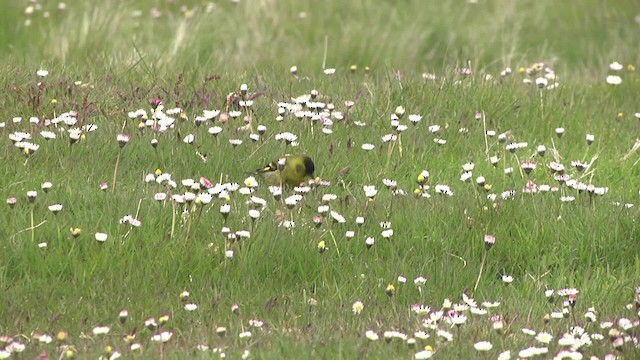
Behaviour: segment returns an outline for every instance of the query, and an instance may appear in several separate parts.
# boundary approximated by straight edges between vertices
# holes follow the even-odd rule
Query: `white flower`
[[[110,330],[110,327],[108,326],[95,326],[92,331],[94,335],[101,335],[108,334]]]
[[[548,80],[544,77],[539,77],[535,79],[535,84],[540,88],[546,87],[548,84]]]
[[[332,210],[330,213],[331,217],[333,218],[335,222],[341,223],[345,223],[346,221],[346,219],[342,215],[337,212]]]
[[[554,337],[550,334],[546,332],[541,332],[537,334],[535,338],[538,342],[545,344],[549,344],[553,338]]]
[[[359,301],[354,302],[352,306],[352,312],[355,314],[360,314],[364,308],[364,304],[361,301],[357,300]]]
[[[187,144],[192,144],[195,140],[195,136],[193,134],[189,134],[184,137],[183,142]]]
[[[433,356],[433,352],[429,350],[424,350],[416,353],[415,352],[414,359],[419,360],[429,359]]]
[[[245,332],[241,332],[238,336],[242,339],[247,338],[251,338],[252,334],[250,331],[243,331]]]
[[[376,341],[379,339],[379,335],[375,332],[371,330],[367,330],[365,334],[366,338],[371,341]]]
[[[530,347],[529,348],[522,350],[517,355],[521,358],[529,358],[548,353],[548,348],[544,347],[545,348]]]
[[[492,345],[490,342],[486,341],[481,341],[474,344],[474,348],[479,351],[488,351],[492,349]]]
[[[95,232],[95,239],[99,242],[105,242],[107,240],[108,236],[106,233],[97,232],[96,234]]]
[[[376,240],[372,237],[367,237],[365,240],[365,245],[368,247],[370,247],[374,245],[375,241]]]
[[[174,333],[167,331],[165,331],[158,334],[153,335],[151,338],[152,341],[156,342],[160,342],[164,343],[168,342],[171,338],[173,334]]]
[[[377,190],[374,185],[364,185],[363,188],[364,192],[366,197],[370,198],[374,198],[376,196],[377,192]]]
[[[511,352],[507,350],[508,351],[501,352],[498,357],[497,359],[500,360],[510,360],[511,358]]]
[[[63,205],[59,204],[56,204],[48,206],[49,211],[50,211],[55,214],[56,214],[62,210],[63,209]]]
[[[208,133],[212,135],[216,136],[222,132],[223,130],[222,128],[218,126],[213,126],[215,127],[211,127],[208,129]]]
[[[368,143],[366,143],[361,145],[361,148],[366,151],[370,151],[374,149],[375,147],[375,145]]]
[[[619,71],[623,69],[623,65],[615,61],[609,65],[609,69],[613,71]]]
[[[512,276],[508,275],[506,275],[506,274],[502,276],[502,281],[505,283],[510,283],[514,281],[512,280],[514,280]]]
[[[608,75],[606,79],[606,83],[615,86],[621,84],[622,80],[620,76],[614,75]]]
[[[193,311],[197,309],[197,305],[192,303],[189,303],[184,305],[184,309],[188,311]]]
[[[409,121],[415,124],[419,123],[421,121],[422,117],[421,115],[417,114],[410,114],[408,117]]]
[[[41,77],[45,77],[49,75],[49,72],[47,70],[41,69],[36,72],[37,77],[38,76]]]

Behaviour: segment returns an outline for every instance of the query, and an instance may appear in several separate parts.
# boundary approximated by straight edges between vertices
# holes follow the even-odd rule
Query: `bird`
[[[290,187],[294,187],[305,181],[307,177],[314,178],[315,165],[312,160],[308,155],[297,154],[295,155],[286,155],[283,157],[273,161],[262,167],[257,169],[252,173],[257,174],[262,174],[266,182],[270,185],[281,185]]]

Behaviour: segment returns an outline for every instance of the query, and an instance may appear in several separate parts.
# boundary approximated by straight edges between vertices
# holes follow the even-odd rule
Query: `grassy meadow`
[[[55,1],[7,1],[0,4],[0,197],[5,201],[0,208],[0,359],[128,358],[383,359],[635,359],[640,357],[640,230],[637,224],[640,183],[640,103],[640,5],[631,0],[535,1],[346,1],[249,0],[232,1]],[[314,161],[316,178],[299,187],[274,189],[251,171],[287,154],[308,154]]]

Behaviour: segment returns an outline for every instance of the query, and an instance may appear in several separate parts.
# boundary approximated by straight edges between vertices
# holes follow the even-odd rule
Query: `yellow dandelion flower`
[[[75,238],[76,238],[81,235],[82,231],[82,229],[78,227],[74,227],[76,228],[71,228],[70,231],[71,235]]]
[[[67,339],[68,335],[65,331],[59,331],[56,336],[57,341],[62,342],[63,342]]]
[[[317,243],[317,249],[319,253],[324,253],[327,249],[326,245],[324,240],[321,241]]]
[[[386,287],[385,292],[388,296],[393,296],[395,294],[396,290],[393,284],[390,284]]]

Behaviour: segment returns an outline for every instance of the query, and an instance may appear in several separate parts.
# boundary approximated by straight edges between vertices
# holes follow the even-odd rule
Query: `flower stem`
[[[114,171],[112,185],[112,189],[114,193],[116,189],[116,185],[117,173],[119,164],[121,153],[121,147],[118,152],[118,156],[117,157],[115,166]]]
[[[487,254],[487,253],[486,249],[483,253],[481,264],[479,272],[478,277],[474,286],[474,292],[476,291],[478,286],[483,272]]]
[[[172,239],[174,234],[175,229],[176,217],[176,205],[175,201],[172,201],[172,219],[171,226],[170,239]]]
[[[34,207],[32,203],[30,214],[30,218],[31,236],[31,240],[33,244],[35,241],[35,236],[34,217]]]

